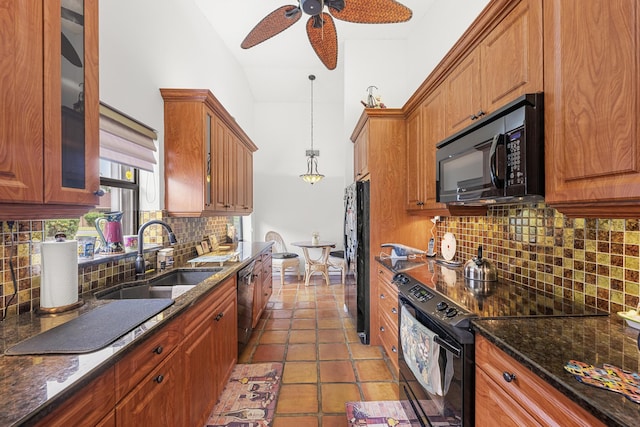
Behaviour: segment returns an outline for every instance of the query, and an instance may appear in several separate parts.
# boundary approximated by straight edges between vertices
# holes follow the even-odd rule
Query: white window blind
[[[152,172],[153,166],[156,162],[154,154],[156,150],[155,140],[157,140],[157,132],[149,127],[103,103],[100,103],[100,158]]]

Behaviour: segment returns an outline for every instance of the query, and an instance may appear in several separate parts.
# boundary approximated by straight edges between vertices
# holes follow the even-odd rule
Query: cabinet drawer
[[[180,318],[172,321],[161,330],[157,332],[115,365],[115,375],[116,401],[119,401],[178,346],[182,339],[181,323]]]
[[[571,401],[559,391],[491,343],[484,337],[476,335],[476,367],[480,369],[496,384],[543,425],[580,426],[605,426],[584,409]],[[508,382],[504,377],[504,375],[515,375],[515,379]]]
[[[388,315],[397,325],[398,319],[398,299],[397,294],[391,294],[388,288],[380,286],[379,289],[379,312]]]
[[[393,279],[394,273],[386,268],[379,265],[378,266],[378,276],[379,280],[384,281],[391,286],[391,283]]]
[[[216,286],[209,294],[205,296],[192,307],[183,315],[184,319],[184,331],[185,335],[188,334],[206,319],[211,311],[215,309],[219,302],[224,299],[229,294],[237,292],[236,287],[236,277],[232,276],[224,281],[224,282]]]

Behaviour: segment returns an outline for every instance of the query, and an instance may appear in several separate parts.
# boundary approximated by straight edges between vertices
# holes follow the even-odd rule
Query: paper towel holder
[[[80,307],[84,304],[84,300],[80,299],[74,303],[64,306],[47,308],[45,307],[38,307],[35,311],[38,316],[55,316]]]

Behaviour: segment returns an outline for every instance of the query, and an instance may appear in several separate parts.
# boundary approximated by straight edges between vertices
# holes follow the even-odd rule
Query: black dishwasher
[[[250,338],[252,331],[252,318],[254,294],[255,277],[253,271],[254,271],[255,261],[253,261],[243,268],[237,273],[238,319],[238,355],[240,355],[246,346]]]

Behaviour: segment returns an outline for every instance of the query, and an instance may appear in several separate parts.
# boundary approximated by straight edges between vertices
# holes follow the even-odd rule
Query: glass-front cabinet
[[[0,113],[0,219],[61,217],[83,212],[98,204],[99,180],[99,110],[98,77],[98,0],[22,0],[0,10],[0,22],[14,22],[0,42],[2,57],[0,69],[0,91],[3,97],[3,109]]]

